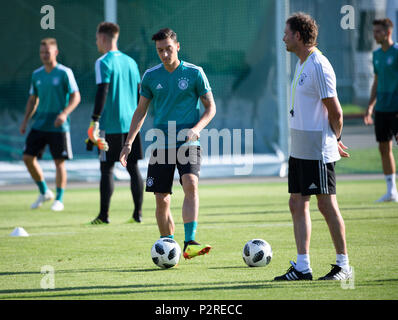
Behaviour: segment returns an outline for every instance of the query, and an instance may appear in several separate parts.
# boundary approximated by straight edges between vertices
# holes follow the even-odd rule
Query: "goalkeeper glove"
[[[91,121],[87,132],[89,138],[94,144],[99,138],[99,122],[97,121]]]
[[[105,140],[105,139],[99,136],[99,122],[97,121],[91,121],[87,133],[89,138],[93,143],[95,145],[101,150],[108,151],[109,149],[108,143]]]

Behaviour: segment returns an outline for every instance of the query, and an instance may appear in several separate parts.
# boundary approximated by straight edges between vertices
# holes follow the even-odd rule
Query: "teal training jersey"
[[[142,80],[140,94],[145,97],[151,100],[153,108],[154,120],[154,128],[160,130],[164,136],[164,143],[158,136],[157,145],[158,149],[163,147],[170,148],[178,147],[185,143],[184,131],[196,125],[200,118],[200,110],[199,97],[205,94],[211,90],[208,80],[202,68],[186,62],[181,61],[180,65],[171,73],[166,70],[162,63],[146,71]],[[199,141],[189,142],[189,145],[200,145]],[[183,134],[179,135],[180,131]]]
[[[31,84],[29,94],[39,97],[39,103],[36,111],[33,117],[33,123],[32,128],[40,131],[59,132],[67,132],[70,128],[70,120],[68,116],[67,120],[59,127],[55,127],[54,123],[57,117],[65,108],[69,102],[69,97],[71,93],[79,91],[75,78],[71,69],[58,63],[48,74],[43,66],[35,70],[32,75]]]
[[[109,51],[96,61],[95,66],[96,84],[109,83],[109,89],[105,105],[100,120],[100,129],[105,131],[107,134],[124,133],[129,132],[130,125],[133,114],[137,107],[138,86],[140,82],[140,76],[137,64],[134,59],[119,51]]]
[[[381,48],[373,52],[373,58],[374,72],[378,75],[377,98],[375,110],[381,112],[398,112],[398,44],[393,44],[385,53]]]

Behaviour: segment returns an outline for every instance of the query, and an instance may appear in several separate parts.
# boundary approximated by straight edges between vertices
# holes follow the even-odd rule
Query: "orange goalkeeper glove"
[[[105,139],[99,136],[99,122],[97,121],[91,121],[87,133],[89,138],[93,143],[95,145],[101,150],[108,151],[109,149],[108,143],[105,140]]]

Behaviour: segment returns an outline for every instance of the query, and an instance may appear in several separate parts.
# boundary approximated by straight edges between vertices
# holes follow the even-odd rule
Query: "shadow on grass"
[[[285,288],[287,283],[279,283],[271,281],[236,281],[234,282],[216,282],[211,284],[207,283],[176,283],[172,285],[159,283],[153,284],[119,285],[82,286],[57,288],[44,290],[45,289],[30,289],[0,290],[0,295],[13,294],[19,299],[26,298],[37,298],[41,299],[48,298],[62,298],[110,295],[126,295],[150,293],[170,293],[193,292],[221,290],[253,290],[277,288]],[[0,299],[9,299],[14,296],[0,296]],[[87,290],[91,292],[76,292],[74,291]]]
[[[78,269],[60,270],[56,270],[55,274],[66,274],[70,273],[74,274],[81,273],[92,273],[113,272],[111,273],[124,272],[128,273],[137,272],[158,272],[164,270],[157,267],[153,267],[155,268],[149,268],[145,269],[139,268],[134,269],[134,268],[130,269],[110,268],[92,268]],[[29,275],[44,275],[37,271],[28,271],[14,272],[10,271],[12,272],[0,272],[0,276],[8,276]],[[175,269],[170,269],[173,270],[177,270]]]
[[[159,283],[153,284],[118,285],[83,286],[71,287],[67,287],[44,290],[45,289],[30,289],[0,290],[0,299],[7,299],[16,298],[21,299],[26,298],[30,299],[35,298],[41,299],[50,298],[68,298],[77,297],[79,298],[101,296],[106,295],[110,296],[114,295],[125,295],[131,299],[130,295],[154,293],[154,294],[165,293],[169,294],[187,292],[197,293],[205,291],[246,290],[259,290],[293,288],[300,290],[306,288],[314,289],[315,288],[329,288],[333,289],[341,285],[336,281],[308,281],[296,282],[252,281],[231,281],[231,282],[199,283],[176,283],[172,285]],[[362,281],[356,284],[357,287],[368,287],[381,286],[390,283],[398,282],[398,279],[378,279],[380,280]],[[91,292],[75,292],[83,290]]]
[[[224,212],[226,213],[213,212],[201,213],[200,216],[227,216],[247,214],[290,214],[289,209],[286,203],[286,209],[280,210],[276,210],[268,209],[257,211],[250,211],[245,208],[255,207],[257,208],[262,206],[260,205],[240,205],[210,206],[206,208],[233,208],[234,210],[241,207],[245,209],[240,212]],[[376,205],[374,206],[370,206],[362,207],[364,206],[352,207],[340,207],[340,211],[360,211],[367,210],[380,209],[380,205]],[[382,209],[395,211],[398,208],[391,206],[386,206]],[[319,212],[314,203],[311,211],[314,213]],[[264,204],[264,208],[268,208],[273,205]],[[204,206],[200,206],[201,209],[205,208]]]

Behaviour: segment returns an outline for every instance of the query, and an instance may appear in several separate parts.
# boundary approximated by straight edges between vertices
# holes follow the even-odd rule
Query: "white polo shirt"
[[[300,60],[297,62],[295,75],[296,79],[293,79],[291,87],[291,99],[294,100],[294,116],[289,115],[290,119],[291,141],[291,151],[290,156],[298,159],[315,160],[321,160],[325,163],[335,162],[340,159],[336,137],[329,123],[328,116],[328,112],[321,100],[325,98],[337,97],[336,84],[336,77],[333,69],[329,61],[317,48],[309,57],[306,63],[300,64]]]

